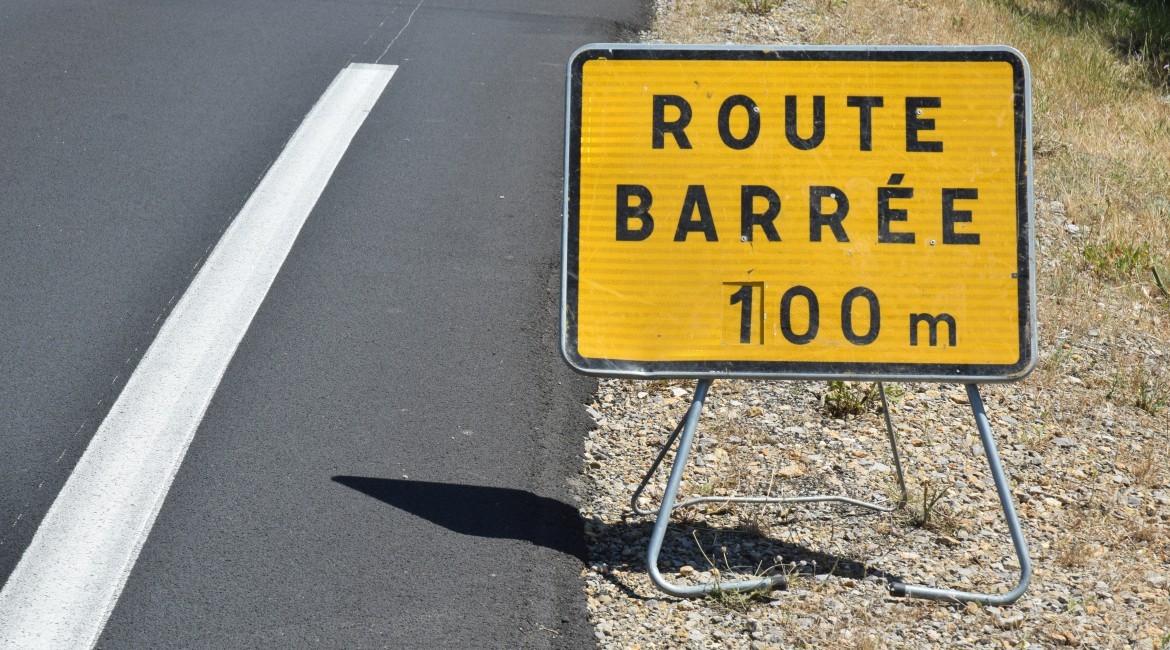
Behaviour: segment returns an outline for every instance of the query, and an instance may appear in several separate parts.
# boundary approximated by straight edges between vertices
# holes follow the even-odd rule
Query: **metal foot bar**
[[[698,382],[692,402],[684,418],[668,438],[661,451],[635,492],[632,502],[632,509],[639,514],[652,513],[638,508],[637,501],[677,438],[679,444],[647,550],[647,568],[652,581],[662,592],[679,597],[694,597],[719,592],[766,590],[785,585],[784,576],[690,586],[671,583],[663,578],[658,568],[658,560],[671,514],[675,509],[706,502],[729,503],[784,503],[839,502],[888,513],[905,505],[907,493],[884,388],[879,382],[885,413],[886,425],[901,494],[895,506],[882,506],[838,495],[819,495],[804,497],[701,497],[675,503],[680,484],[706,395],[713,380],[703,379]],[[1014,590],[1002,595],[992,595],[891,582],[889,588],[891,595],[955,601],[972,601],[988,605],[1004,605],[1013,603],[1024,593],[1031,578],[1031,563],[1018,519],[977,386],[967,383],[966,388],[971,406],[1020,564],[1021,578]]]
[[[1016,587],[1007,593],[996,595],[936,588],[895,582],[888,585],[891,595],[951,601],[970,601],[991,606],[1009,605],[1019,599],[1026,590],[1032,575],[1031,562],[1005,473],[1004,473],[977,385],[967,383],[966,390],[992,476],[994,481],[1020,566],[1020,579]]]
[[[902,508],[908,499],[908,495],[898,449],[896,436],[891,419],[889,406],[883,384],[879,382],[878,386],[882,400],[887,436],[890,444],[895,473],[899,489],[899,498],[892,506],[885,506],[840,495],[814,495],[797,497],[743,496],[717,496],[697,497],[674,504],[673,510],[703,503],[736,503],[769,504],[835,502],[887,513]],[[683,429],[686,419],[684,418],[675,428],[667,439],[658,455],[646,473],[631,499],[630,509],[638,515],[651,515],[654,511],[641,508],[638,501],[667,454]],[[714,380],[704,380],[709,385]],[[696,400],[699,392],[696,388]]]

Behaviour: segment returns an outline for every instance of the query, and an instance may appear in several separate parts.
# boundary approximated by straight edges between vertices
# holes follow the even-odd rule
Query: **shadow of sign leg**
[[[1020,566],[1020,579],[1016,587],[1007,593],[996,595],[945,589],[892,582],[889,586],[890,593],[895,596],[906,596],[937,600],[968,601],[995,606],[1012,604],[1022,596],[1030,581],[1032,573],[1031,562],[1005,474],[991,432],[988,419],[976,384],[967,384],[966,389],[991,473],[1008,526]]]
[[[634,492],[631,498],[631,509],[635,514],[642,515],[647,515],[654,514],[653,510],[641,508],[638,502],[641,496],[660,466],[665,457],[682,431],[686,422],[685,418],[680,421],[662,446],[661,450],[653,463],[644,475],[642,480],[638,487]]]

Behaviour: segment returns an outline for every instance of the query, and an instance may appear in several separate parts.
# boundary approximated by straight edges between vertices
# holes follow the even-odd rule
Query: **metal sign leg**
[[[1023,595],[1030,581],[1032,573],[1031,562],[1005,474],[1003,470],[977,385],[967,383],[966,388],[969,400],[999,498],[1020,565],[1020,578],[1016,587],[1005,594],[995,595],[897,583],[891,583],[889,588],[892,595],[942,600],[971,601],[987,605],[1011,605]]]
[[[680,597],[702,596],[717,591],[746,591],[772,588],[784,584],[784,578],[780,576],[750,580],[692,586],[675,584],[666,580],[658,570],[658,558],[677,494],[707,392],[712,382],[711,378],[698,381],[693,400],[682,424],[680,442],[651,537],[647,553],[647,564],[650,578],[658,588],[668,594]]]

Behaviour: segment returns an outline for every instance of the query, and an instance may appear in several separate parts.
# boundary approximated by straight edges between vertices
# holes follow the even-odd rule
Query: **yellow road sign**
[[[562,304],[562,354],[582,372],[619,376],[846,378],[996,381],[1022,378],[1033,366],[1035,342],[1031,229],[1029,76],[1023,56],[1009,48],[920,48],[774,49],[593,46],[578,51],[570,61],[566,151],[565,228]]]

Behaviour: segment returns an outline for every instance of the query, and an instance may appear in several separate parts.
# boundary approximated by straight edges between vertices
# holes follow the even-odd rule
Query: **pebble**
[[[1024,615],[1022,613],[1009,616],[997,618],[996,621],[996,626],[1002,629],[1013,630],[1018,629],[1022,626],[1025,619]]]

